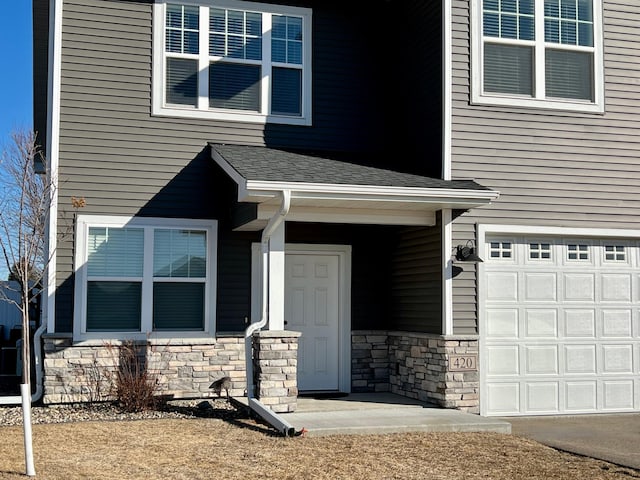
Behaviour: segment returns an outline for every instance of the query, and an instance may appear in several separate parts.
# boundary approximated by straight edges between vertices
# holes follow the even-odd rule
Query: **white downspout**
[[[269,290],[269,259],[270,253],[269,242],[272,234],[283,222],[290,209],[291,192],[287,190],[281,191],[282,201],[279,211],[271,218],[262,233],[261,242],[262,264],[262,297],[261,301],[262,307],[261,319],[257,322],[252,323],[245,331],[245,356],[247,395],[249,407],[269,423],[286,436],[294,436],[295,428],[270,409],[264,405],[255,398],[252,346],[252,336],[254,332],[264,327],[268,320],[268,311],[267,307]]]
[[[42,364],[43,358],[42,354],[41,339],[42,334],[46,332],[47,327],[46,322],[43,322],[41,317],[41,324],[35,332],[33,349],[34,348],[36,381],[36,390],[31,396],[31,402],[34,403],[40,400],[43,394],[43,368]],[[22,395],[12,395],[10,396],[4,396],[0,397],[0,405],[20,405],[22,401]]]

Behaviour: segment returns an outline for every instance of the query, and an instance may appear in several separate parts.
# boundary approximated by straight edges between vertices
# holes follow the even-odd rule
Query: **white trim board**
[[[597,228],[581,228],[544,226],[491,224],[478,224],[477,229],[477,245],[480,246],[484,241],[487,234],[498,233],[520,234],[531,235],[529,234],[539,235],[589,237],[620,238],[640,238],[640,230],[613,229]]]

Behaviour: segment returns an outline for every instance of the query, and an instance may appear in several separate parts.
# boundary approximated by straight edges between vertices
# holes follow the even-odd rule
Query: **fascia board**
[[[287,216],[287,221],[330,223],[397,225],[432,226],[436,224],[435,210],[407,211],[401,209],[387,210],[341,207],[293,207]],[[268,221],[277,211],[277,207],[273,205],[263,205],[258,205],[257,221]]]
[[[273,197],[275,193],[285,190],[290,190],[293,198],[345,200],[387,201],[418,203],[445,203],[460,204],[464,203],[481,204],[489,203],[498,198],[499,192],[492,190],[454,189],[404,187],[357,185],[271,182],[255,181],[246,181],[245,197],[239,198],[240,201],[248,201]]]

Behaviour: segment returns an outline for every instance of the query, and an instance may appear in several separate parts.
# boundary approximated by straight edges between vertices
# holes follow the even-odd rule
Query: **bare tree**
[[[4,300],[14,303],[21,312],[22,324],[22,368],[21,391],[23,415],[26,472],[27,476],[35,476],[31,432],[31,352],[30,337],[31,305],[42,288],[50,252],[46,252],[46,239],[50,202],[56,187],[55,178],[48,170],[41,152],[36,144],[34,132],[18,130],[12,133],[9,145],[5,147],[0,158],[0,247],[3,259],[15,287],[19,293],[19,302],[10,299],[5,295]]]

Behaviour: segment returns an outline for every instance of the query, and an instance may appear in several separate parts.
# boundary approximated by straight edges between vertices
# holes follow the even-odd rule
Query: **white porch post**
[[[451,209],[442,209],[442,251],[443,267],[442,290],[442,335],[453,335],[453,273],[452,252],[453,248],[452,233],[452,213]]]
[[[271,235],[269,242],[269,274],[268,283],[269,287],[268,292],[268,330],[276,330],[280,331],[284,330],[284,303],[285,281],[285,222],[281,222]]]

